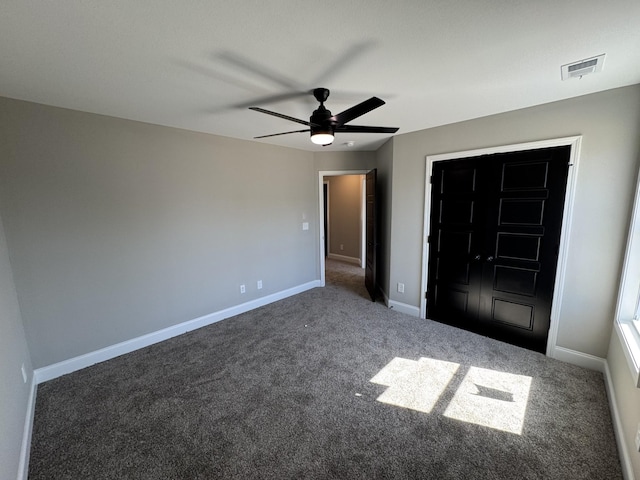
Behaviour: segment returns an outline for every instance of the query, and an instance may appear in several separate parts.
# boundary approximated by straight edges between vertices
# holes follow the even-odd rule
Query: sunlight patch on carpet
[[[426,413],[430,413],[440,397],[454,376],[460,365],[455,363],[426,358],[421,358],[416,361],[396,357],[371,379],[370,382],[390,387],[376,399],[383,403],[410,409]]]
[[[444,413],[445,417],[520,435],[522,433],[532,377],[518,375],[475,367],[470,367],[457,388]],[[397,357],[392,360],[369,381],[389,387],[376,400],[380,402],[425,413],[431,413],[461,368],[460,364],[428,358],[421,358],[416,361]]]
[[[447,408],[444,414],[446,417],[520,435],[523,428],[532,377],[507,373],[475,367],[470,367],[468,372]]]

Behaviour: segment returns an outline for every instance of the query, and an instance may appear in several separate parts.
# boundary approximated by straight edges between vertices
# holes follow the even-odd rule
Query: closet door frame
[[[546,355],[553,357],[556,347],[560,316],[560,309],[563,299],[566,269],[568,260],[569,243],[576,186],[582,136],[572,136],[525,143],[505,145],[466,151],[459,151],[442,154],[426,156],[424,209],[423,224],[422,275],[422,293],[420,303],[420,318],[426,318],[426,294],[428,282],[429,250],[428,240],[430,232],[431,202],[431,178],[434,162],[479,156],[563,146],[571,146],[563,216],[554,291],[553,295]]]

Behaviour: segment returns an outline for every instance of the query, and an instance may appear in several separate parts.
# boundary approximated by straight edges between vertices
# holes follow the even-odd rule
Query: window
[[[635,385],[640,389],[640,182],[637,186],[628,239],[616,311],[615,329],[620,338]]]

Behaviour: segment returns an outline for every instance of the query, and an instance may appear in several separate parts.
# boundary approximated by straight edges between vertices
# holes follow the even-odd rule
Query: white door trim
[[[360,185],[361,190],[360,219],[360,264],[361,268],[366,269],[366,175],[362,177]]]
[[[325,244],[324,238],[326,237],[326,247],[329,252],[324,252],[324,258],[326,258],[331,250],[330,211],[331,211],[330,200],[330,182],[324,179],[323,178],[322,187],[323,185],[322,200],[322,206],[324,210],[324,187],[326,184],[326,213],[323,209],[323,214],[326,215],[326,220],[327,228],[323,236],[321,233],[322,247],[324,250]],[[324,228],[324,216],[322,216],[321,222]]]
[[[434,162],[485,155],[562,146],[570,146],[571,148],[563,217],[557,268],[554,289],[546,354],[551,357],[555,356],[560,314],[560,309],[562,304],[568,258],[570,234],[577,180],[578,168],[582,136],[574,136],[547,140],[479,149],[426,156],[425,194],[424,203],[422,269],[421,293],[426,292],[428,281],[428,242],[431,208],[431,185],[430,180]],[[422,293],[420,303],[420,318],[426,318],[426,295]]]
[[[357,175],[365,175],[369,170],[336,170],[334,171],[318,171],[319,181],[319,195],[318,199],[319,215],[318,221],[319,223],[319,252],[318,250],[320,277],[320,286],[325,287],[325,263],[324,240],[325,235],[324,228],[324,211],[323,190],[324,176]]]

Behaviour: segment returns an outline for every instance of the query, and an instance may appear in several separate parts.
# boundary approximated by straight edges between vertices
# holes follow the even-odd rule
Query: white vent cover
[[[580,78],[586,75],[601,71],[603,67],[605,58],[605,54],[604,54],[590,58],[564,65],[561,68],[561,74],[562,80],[566,80],[574,78]]]

